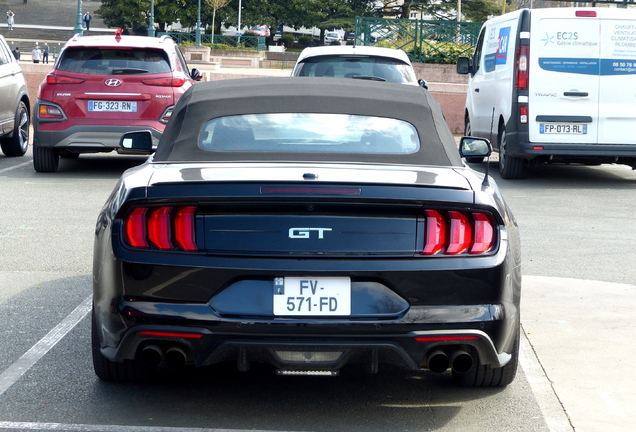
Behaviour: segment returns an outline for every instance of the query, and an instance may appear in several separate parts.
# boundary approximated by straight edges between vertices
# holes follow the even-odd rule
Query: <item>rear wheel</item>
[[[518,329],[516,337],[511,354],[511,358],[507,364],[500,368],[496,368],[489,365],[480,365],[476,351],[472,348],[470,353],[473,358],[473,365],[469,371],[461,374],[453,372],[453,378],[456,383],[465,387],[503,387],[509,385],[515,378],[518,365],[519,357],[520,329]]]
[[[507,179],[518,179],[522,177],[523,173],[524,163],[523,159],[511,157],[507,152],[506,131],[504,126],[501,126],[499,133],[499,170],[502,178]]]
[[[133,360],[125,360],[122,362],[114,362],[105,357],[100,350],[100,344],[98,335],[94,308],[92,314],[91,338],[93,366],[95,373],[100,379],[108,381],[144,381],[148,379],[148,369],[143,366],[137,359]]]
[[[40,147],[35,143],[33,147],[33,159],[34,169],[38,172],[56,172],[58,168],[59,162],[59,154],[54,148]]]
[[[465,121],[465,126],[464,135],[467,136],[471,136],[472,132],[470,121],[470,119],[467,115]],[[482,157],[467,157],[466,160],[469,163],[479,163],[483,162],[484,158]]]
[[[23,156],[26,152],[28,148],[30,119],[28,111],[25,103],[21,101],[18,105],[16,112],[13,132],[12,137],[1,140],[1,147],[4,154],[10,157],[19,156]]]

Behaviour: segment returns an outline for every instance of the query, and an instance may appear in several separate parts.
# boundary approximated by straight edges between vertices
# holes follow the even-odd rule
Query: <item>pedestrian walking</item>
[[[41,52],[38,45],[35,45],[35,47],[32,51],[32,55],[33,63],[39,63],[40,61],[41,56]]]
[[[44,42],[44,44],[42,52],[42,63],[44,64],[48,64],[49,52],[49,47],[47,42]]]
[[[10,10],[8,10],[6,14],[7,22],[9,30],[13,30],[13,28],[15,17],[15,13]]]
[[[19,62],[21,54],[19,50],[19,47],[15,47],[15,48],[12,52],[17,62],[18,60]]]
[[[84,26],[88,32],[90,29],[90,23],[92,19],[92,16],[89,14],[91,13],[87,11],[83,17]]]

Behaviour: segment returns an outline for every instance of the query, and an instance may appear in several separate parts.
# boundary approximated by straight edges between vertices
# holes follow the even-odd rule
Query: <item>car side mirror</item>
[[[458,74],[468,74],[472,72],[472,68],[471,61],[468,57],[459,57],[457,60],[456,69]]]
[[[463,136],[460,140],[459,150],[461,157],[467,158],[478,157],[488,157],[492,152],[492,148],[491,144],[489,140],[483,138],[479,138]]]
[[[428,90],[428,83],[423,79],[419,79],[418,82],[419,86],[423,88]]]
[[[153,143],[152,136],[152,132],[145,130],[147,131],[128,132],[123,135],[120,140],[120,147],[126,150],[148,151],[152,151]]]
[[[201,72],[198,69],[194,68],[191,71],[190,75],[192,79],[196,81],[200,81],[202,78]]]

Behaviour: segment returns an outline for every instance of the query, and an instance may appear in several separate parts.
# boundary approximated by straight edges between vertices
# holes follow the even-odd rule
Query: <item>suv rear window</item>
[[[101,75],[134,74],[147,74],[170,73],[171,69],[167,54],[163,50],[147,49],[127,49],[89,48],[82,47],[78,48],[69,48],[64,51],[57,69],[63,71],[88,74]]]
[[[222,117],[208,121],[202,131],[200,138],[200,147],[209,151],[323,153],[400,154],[416,153],[420,144],[417,130],[408,122],[396,119],[356,115],[315,113],[273,113],[271,114],[256,114]]]
[[[412,69],[409,65],[398,60],[384,57],[372,56],[355,56],[337,55],[327,56],[325,55],[307,59],[303,61],[298,76],[309,76],[313,77],[326,76],[344,78],[367,78],[376,77],[389,82],[403,83],[406,82],[415,82],[416,78],[413,74]]]

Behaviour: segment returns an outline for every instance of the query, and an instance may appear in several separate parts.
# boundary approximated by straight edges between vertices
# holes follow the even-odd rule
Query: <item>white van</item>
[[[525,166],[544,162],[597,164],[616,163],[629,165],[636,169],[636,10],[617,8],[547,8],[518,10],[489,20],[482,27],[473,58],[459,58],[456,72],[470,75],[465,110],[465,134],[490,139],[499,153],[499,168],[503,179],[521,178]]]

